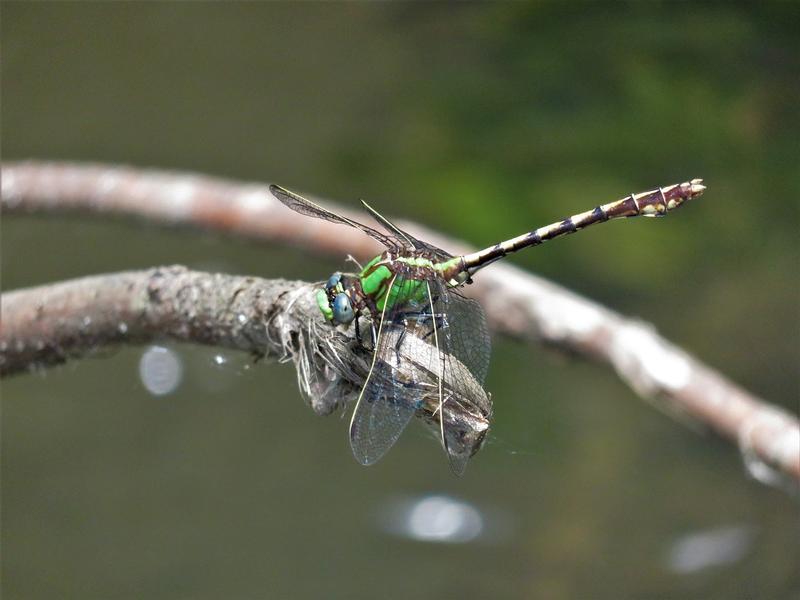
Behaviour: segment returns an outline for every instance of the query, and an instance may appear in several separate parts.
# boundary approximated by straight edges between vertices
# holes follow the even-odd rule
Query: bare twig
[[[612,366],[622,379],[643,397],[661,400],[674,410],[690,416],[737,443],[748,454],[800,480],[800,426],[794,416],[755,397],[658,335],[652,326],[623,316],[561,287],[505,263],[488,268],[469,291],[485,306],[491,324],[496,331],[522,339],[537,339]],[[341,236],[338,227],[320,220],[305,219],[279,206],[263,184],[242,184],[189,174],[93,165],[30,162],[5,164],[2,171],[2,205],[4,212],[79,211],[140,217],[163,223],[205,227],[247,237],[291,243],[323,253],[368,257],[377,251],[375,244],[365,236]],[[410,224],[407,229],[440,246],[459,253],[468,250],[464,245]],[[5,298],[3,304],[4,322],[8,316]],[[229,345],[227,337],[219,343]]]
[[[284,351],[276,336],[270,336],[267,326],[275,312],[288,312],[283,300],[292,291],[305,284],[301,282],[271,281],[255,278],[193,272],[182,267],[174,266],[143,271],[94,276],[56,284],[7,292],[2,295],[2,328],[0,332],[0,373],[7,375],[30,369],[36,370],[89,354],[114,344],[141,343],[162,339],[199,343],[241,350],[257,355],[277,357]]]

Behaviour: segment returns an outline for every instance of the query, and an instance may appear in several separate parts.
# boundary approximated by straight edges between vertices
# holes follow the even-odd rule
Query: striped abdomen
[[[474,253],[463,256],[463,268],[471,273],[509,254],[530,246],[535,246],[560,236],[572,233],[596,223],[618,218],[641,216],[662,216],[681,205],[685,201],[701,195],[705,189],[700,178],[638,194],[633,194],[623,199],[599,206],[589,211],[583,212],[558,222],[548,225]]]

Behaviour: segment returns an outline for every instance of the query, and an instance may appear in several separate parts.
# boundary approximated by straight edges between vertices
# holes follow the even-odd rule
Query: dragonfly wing
[[[362,204],[372,217],[397,239],[405,243],[408,248],[425,251],[429,253],[439,260],[446,260],[454,257],[451,254],[431,244],[421,241],[399,227],[383,216],[363,200],[360,200]]]
[[[429,285],[432,308],[432,327],[436,327],[435,337],[441,362],[440,371],[440,397],[438,417],[441,442],[448,455],[452,471],[459,475],[463,473],[469,459],[480,447],[487,432],[492,411],[491,401],[483,386],[488,369],[491,348],[491,344],[484,312],[477,301],[465,297],[440,280],[432,280]]]
[[[419,282],[422,286],[421,293],[407,299],[399,307],[382,313],[372,365],[352,418],[350,432],[351,444],[355,457],[363,464],[371,464],[380,459],[397,440],[415,412],[422,408],[436,422],[442,444],[448,455],[452,470],[458,474],[463,472],[470,456],[479,448],[488,427],[488,420],[491,414],[491,401],[482,386],[488,366],[490,347],[485,318],[479,304],[454,292],[440,279]],[[395,276],[389,289],[404,289],[409,282],[401,276]]]
[[[345,224],[360,230],[389,248],[400,248],[403,244],[394,238],[379,232],[372,228],[346,217],[331,212],[315,203],[279,186],[272,184],[269,188],[274,197],[289,208],[301,214],[318,218],[340,224]]]
[[[406,322],[403,312],[397,306],[388,311],[385,303],[381,316],[371,368],[355,408],[350,425],[350,441],[354,455],[361,464],[368,465],[377,462],[395,443],[421,404],[421,398],[424,392],[420,384],[425,372],[417,368],[409,356],[403,350]],[[403,286],[405,280],[396,274],[389,287]]]
[[[467,368],[478,384],[483,385],[487,376],[491,353],[491,340],[485,314],[482,307],[478,301],[464,296],[456,289],[451,288],[443,281],[437,280],[431,283],[434,302],[434,312],[445,316],[442,325],[443,337],[442,352],[453,357]]]
[[[368,465],[375,463],[392,447],[412,418],[417,408],[414,402],[407,397],[405,388],[394,380],[392,365],[379,359],[373,367],[369,380],[359,400],[351,421],[350,430],[351,447],[356,458],[361,464]]]

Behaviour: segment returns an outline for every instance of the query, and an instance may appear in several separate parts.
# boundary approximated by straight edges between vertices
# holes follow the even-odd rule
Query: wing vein
[[[434,338],[435,348],[434,359],[437,363],[438,397],[438,405],[437,409],[439,416],[441,441],[445,450],[447,451],[447,444],[444,432],[444,415],[443,410],[444,406],[443,393],[443,383],[444,369],[443,358],[439,344],[438,329],[436,322],[436,316],[433,298],[430,286],[430,282],[426,281],[426,287],[430,306]]]

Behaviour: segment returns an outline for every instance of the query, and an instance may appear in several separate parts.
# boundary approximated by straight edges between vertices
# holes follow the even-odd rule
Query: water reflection
[[[477,508],[466,502],[444,495],[428,495],[420,497],[398,500],[389,503],[381,516],[381,526],[388,534],[424,542],[443,543],[465,543],[474,541],[485,534],[485,517]]]
[[[167,348],[159,346],[150,346],[143,354],[139,363],[139,375],[144,386],[151,394],[159,396],[171,393],[177,389],[183,378],[183,366],[179,356],[173,351]]]
[[[752,528],[745,526],[729,526],[685,535],[678,539],[671,547],[668,559],[668,567],[674,572],[681,574],[690,574],[711,567],[731,564],[737,562],[746,556],[752,544],[754,533]]]

